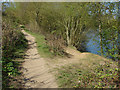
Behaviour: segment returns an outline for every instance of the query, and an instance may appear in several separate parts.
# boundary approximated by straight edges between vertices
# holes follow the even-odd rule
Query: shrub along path
[[[47,67],[46,62],[44,58],[41,58],[41,57],[38,53],[36,46],[35,38],[31,35],[27,33],[23,30],[22,31],[28,41],[29,47],[29,48],[26,53],[25,63],[24,61],[23,66],[23,74],[25,79],[24,80],[26,89],[27,88],[56,88],[58,87],[55,80],[54,75],[53,75],[49,72],[49,68]]]

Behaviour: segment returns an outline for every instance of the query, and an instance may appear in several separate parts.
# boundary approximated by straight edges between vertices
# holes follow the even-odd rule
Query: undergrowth
[[[115,62],[110,61],[112,62],[107,62],[103,65],[97,65],[96,68],[93,69],[89,68],[87,70],[79,67],[82,65],[78,64],[69,66],[65,66],[60,69],[59,68],[59,72],[57,76],[59,87],[70,88],[118,88],[119,86],[119,77],[118,72],[119,70],[117,66],[115,68],[113,63]]]
[[[27,49],[27,41],[24,36],[22,32],[21,34],[20,28],[18,28],[18,25],[9,23],[9,22],[3,20],[2,31],[3,31],[2,42],[2,87],[3,89],[8,88],[18,88],[13,86],[16,86],[11,82],[14,81],[14,78],[22,74],[19,71],[19,67],[21,63],[20,64],[19,59],[23,59],[25,54],[25,50]]]

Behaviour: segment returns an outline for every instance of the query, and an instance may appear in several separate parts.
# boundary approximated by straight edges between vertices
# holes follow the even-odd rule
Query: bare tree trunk
[[[71,37],[70,24],[70,17],[66,22],[66,30],[67,42],[68,46],[72,45],[71,44]]]
[[[70,44],[70,39],[69,34],[69,30],[66,26],[66,33],[67,41],[68,47]]]
[[[70,34],[69,28],[70,24],[67,20],[64,20],[64,23],[58,21],[60,24],[64,26],[66,31],[65,32],[66,36],[67,44],[69,47],[71,45]]]

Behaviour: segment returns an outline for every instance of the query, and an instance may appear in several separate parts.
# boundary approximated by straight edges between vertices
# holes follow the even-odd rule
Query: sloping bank
[[[76,49],[68,47],[68,48],[65,49],[67,53],[71,54],[71,56],[70,58],[62,57],[64,58],[57,57],[53,59],[51,59],[47,61],[49,66],[51,70],[52,73],[53,71],[55,75],[58,82],[59,87],[66,88],[114,88],[118,87],[119,82],[118,75],[118,67],[117,65],[118,63],[111,60],[112,59],[107,59],[98,55],[90,53],[82,53],[77,51]],[[44,47],[47,45],[43,42],[44,38],[43,37],[41,41],[41,35],[27,31],[28,32],[33,35],[36,39],[38,51],[40,51],[40,55],[45,55],[49,52],[49,48],[43,48]],[[42,51],[46,50],[47,49],[47,53]],[[44,44],[43,47],[39,44]],[[47,54],[50,55],[52,54]]]

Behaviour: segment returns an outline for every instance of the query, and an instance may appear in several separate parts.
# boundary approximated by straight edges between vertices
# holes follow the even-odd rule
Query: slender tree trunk
[[[68,46],[72,45],[71,44],[70,37],[69,26],[69,22],[68,24],[67,20],[64,20],[64,23],[58,22],[65,27],[65,32],[67,43]]]
[[[70,31],[70,41],[72,46],[74,42],[73,35],[74,27],[73,29],[74,25],[74,21],[73,17],[71,17],[70,26],[71,26]]]
[[[103,47],[102,34],[101,21],[102,12],[101,11],[101,2],[99,2],[98,5],[99,11],[98,9],[99,17],[98,15],[99,19],[99,31],[100,39],[100,43],[101,55],[103,55]]]
[[[70,39],[69,34],[69,30],[66,26],[66,33],[67,41],[68,47],[70,44]]]
[[[71,37],[70,24],[70,17],[69,20],[67,22],[66,26],[66,30],[67,42],[68,46],[72,45],[71,44]]]
[[[99,31],[100,39],[100,43],[101,55],[103,55],[103,47],[102,42],[103,44],[102,39],[102,34],[101,23],[99,25]]]
[[[118,8],[118,43],[120,40],[120,3],[119,1]],[[118,55],[119,65],[120,63],[120,47],[119,42],[117,47],[118,51]]]

